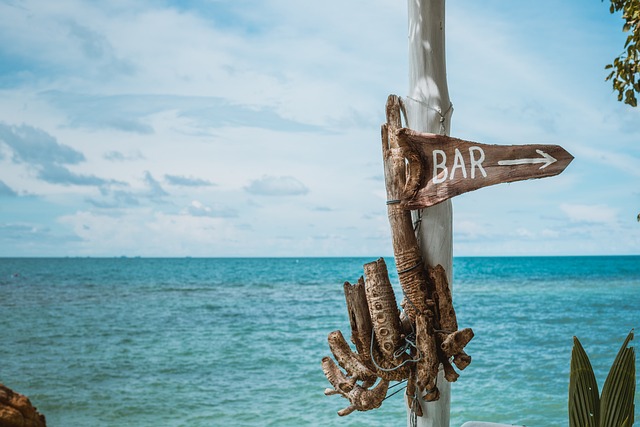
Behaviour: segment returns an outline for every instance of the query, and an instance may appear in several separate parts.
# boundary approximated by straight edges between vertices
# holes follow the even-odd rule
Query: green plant
[[[600,396],[596,380],[589,358],[577,337],[573,337],[574,343],[571,359],[571,368],[569,390],[569,427],[631,427],[634,422],[635,370],[635,347],[628,347],[629,342],[633,339],[633,329],[628,335],[617,355],[606,379]]]
[[[618,101],[623,101],[627,104],[633,107],[637,107],[637,101],[636,94],[640,92],[640,0],[611,0],[610,11],[612,14],[622,10],[622,17],[625,22],[623,25],[623,31],[629,33],[624,44],[624,51],[609,64],[604,68],[611,71],[605,79],[607,81],[611,80],[614,91],[618,91]]]

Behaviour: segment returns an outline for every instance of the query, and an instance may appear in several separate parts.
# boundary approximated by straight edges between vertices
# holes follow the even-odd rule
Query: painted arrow
[[[408,177],[401,202],[406,209],[419,209],[431,206],[458,195],[484,187],[501,183],[554,176],[562,172],[573,159],[572,155],[558,145],[529,144],[525,145],[492,145],[463,140],[446,136],[416,132],[410,129],[403,128],[397,131],[398,142],[407,162]],[[537,153],[539,157],[535,157],[532,153]]]
[[[541,150],[537,149],[536,152],[544,158],[530,158],[511,160],[504,160],[498,161],[498,165],[503,166],[507,166],[529,164],[533,164],[544,163],[539,169],[543,169],[558,160]]]

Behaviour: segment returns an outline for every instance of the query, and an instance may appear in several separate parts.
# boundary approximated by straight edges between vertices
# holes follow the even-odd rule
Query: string
[[[417,359],[413,359],[409,358],[396,367],[390,368],[384,368],[380,367],[375,359],[373,348],[375,332],[372,328],[371,342],[370,349],[370,354],[372,362],[376,368],[384,372],[392,372],[397,370],[409,363],[413,363],[421,360],[421,356],[420,352],[415,345],[415,343],[410,341],[406,336],[405,339],[406,344],[402,347],[403,351],[397,354],[398,350],[394,353],[394,358],[398,358],[410,346],[414,347],[417,351],[418,357]]]
[[[412,411],[411,409],[409,416],[410,420],[410,426],[413,427],[417,427],[417,415],[415,411],[415,408],[412,407]],[[417,402],[417,399],[414,398],[414,406]]]
[[[408,96],[407,98],[437,113],[440,117],[439,121],[440,125],[440,134],[445,136],[446,132],[446,127],[445,123],[446,121],[446,117],[449,113],[453,111],[453,106],[452,102],[444,113],[443,113],[441,108],[434,107],[425,102]]]

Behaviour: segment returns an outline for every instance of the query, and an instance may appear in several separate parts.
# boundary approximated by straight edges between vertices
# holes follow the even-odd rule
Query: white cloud
[[[564,203],[560,205],[561,210],[566,214],[570,221],[574,222],[595,223],[608,224],[615,223],[617,218],[617,211],[610,207],[603,205],[596,205],[574,204]]]
[[[165,181],[171,185],[177,186],[196,187],[202,187],[212,186],[217,185],[207,180],[202,179],[190,176],[186,176],[165,174],[164,177]]]
[[[126,212],[119,216],[102,215],[86,211],[80,211],[73,214],[60,217],[59,222],[72,228],[81,241],[71,247],[74,253],[109,256],[127,254],[152,256],[191,255],[201,254],[205,244],[211,245],[212,251],[222,255],[225,241],[233,235],[232,229],[226,227],[222,219],[205,217],[195,217],[187,215],[170,215],[146,209]]]
[[[203,203],[197,200],[195,200],[182,212],[191,216],[200,217],[225,218],[234,218],[238,216],[238,212],[233,209],[215,205],[213,207],[204,205]]]
[[[86,161],[85,156],[80,152],[67,145],[61,144],[52,136],[41,129],[25,124],[18,126],[0,123],[0,143],[4,143],[12,152],[11,160],[17,164],[24,164],[35,171],[38,178],[52,184],[88,186],[103,186],[111,181],[92,175],[84,175],[73,172],[65,165],[75,165]]]
[[[105,2],[23,0],[20,9],[0,1],[0,64],[0,115],[6,123],[28,123],[33,138],[39,129],[41,145],[29,145],[26,139],[0,143],[0,194],[37,194],[27,210],[51,213],[39,223],[29,224],[39,230],[54,229],[57,237],[72,229],[83,243],[70,239],[70,252],[113,254],[122,253],[228,255],[389,255],[390,235],[385,213],[384,183],[370,177],[381,177],[379,129],[388,93],[404,94],[407,86],[406,3],[393,0],[302,2],[267,0],[247,6],[242,2]],[[450,88],[454,105],[453,136],[489,143],[559,143],[577,157],[560,178],[482,189],[482,196],[465,195],[455,200],[456,254],[567,252],[595,241],[592,251],[638,251],[632,229],[616,220],[637,211],[637,164],[637,111],[620,109],[603,78],[602,67],[618,49],[619,25],[609,27],[606,4],[555,3],[549,0],[478,4],[470,0],[447,4],[447,59]],[[598,241],[608,239],[602,225],[617,224],[615,237],[626,244],[611,248]],[[4,212],[19,212],[26,197],[5,197],[2,203],[16,203]],[[35,237],[27,248],[35,255],[48,251]],[[20,126],[5,125],[5,136],[17,137]]]
[[[0,180],[0,197],[13,197],[17,196],[17,193],[10,187],[7,184]]]
[[[296,178],[289,176],[263,176],[262,178],[251,181],[249,185],[245,187],[245,190],[250,193],[255,195],[270,196],[293,196],[304,195],[309,192],[308,188]]]
[[[543,236],[541,237],[552,239],[558,238],[560,235],[560,233],[556,230],[545,228],[544,230],[543,228],[541,235]]]
[[[104,153],[103,158],[110,161],[117,162],[142,160],[145,158],[139,150],[135,150],[130,152],[126,154],[118,151],[112,150]]]
[[[577,156],[581,156],[629,175],[636,177],[640,177],[640,157],[634,155],[634,150],[626,149],[622,152],[617,151],[613,148],[606,150],[599,147],[577,146],[574,150]],[[607,178],[608,172],[601,169],[598,171],[601,175],[603,179]]]
[[[454,220],[454,235],[456,240],[464,241],[471,240],[483,239],[488,237],[489,233],[486,225],[483,225],[471,220]]]
[[[515,234],[516,236],[521,238],[532,239],[536,237],[536,234],[530,230],[526,228],[520,227],[515,230]]]

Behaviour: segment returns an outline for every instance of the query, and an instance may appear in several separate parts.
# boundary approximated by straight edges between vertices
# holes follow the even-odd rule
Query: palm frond
[[[574,345],[572,350],[570,372],[569,397],[568,403],[569,415],[569,423],[570,427],[597,427],[599,418],[600,402],[597,383],[592,366],[588,357],[578,338],[573,336]]]
[[[636,375],[635,368],[635,349],[627,346],[633,338],[633,329],[627,337],[620,349],[613,363],[604,385],[600,402],[600,410],[599,427],[619,427],[625,425],[633,425],[634,419],[634,411],[635,379]]]

